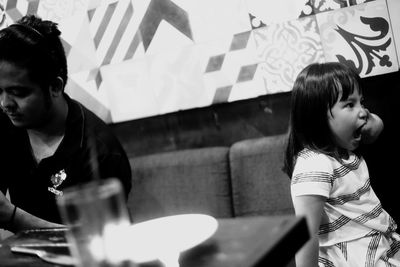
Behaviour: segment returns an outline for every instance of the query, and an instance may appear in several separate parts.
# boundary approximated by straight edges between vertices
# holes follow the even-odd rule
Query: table
[[[253,217],[247,217],[218,219],[218,228],[215,234],[206,241],[194,248],[182,253],[180,259],[180,263],[181,267],[236,267],[285,266],[290,261],[301,246],[308,240],[309,236],[308,230],[305,218],[292,216],[257,216]],[[34,256],[12,253],[9,246],[18,241],[18,239],[12,236],[1,243],[0,252],[0,266],[5,267],[55,267],[56,265],[47,263]],[[158,266],[157,262],[150,264],[143,264],[143,266]]]

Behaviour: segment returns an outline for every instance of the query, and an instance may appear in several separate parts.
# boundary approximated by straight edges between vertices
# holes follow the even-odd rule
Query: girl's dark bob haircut
[[[346,100],[356,89],[361,95],[360,80],[359,75],[351,68],[344,64],[336,62],[329,62],[327,63],[314,63],[309,65],[302,70],[297,77],[294,83],[291,99],[291,108],[289,126],[289,134],[284,166],[284,171],[291,177],[297,154],[305,148],[324,153],[339,159],[338,153],[332,137],[328,122],[328,113],[337,101],[342,100]]]

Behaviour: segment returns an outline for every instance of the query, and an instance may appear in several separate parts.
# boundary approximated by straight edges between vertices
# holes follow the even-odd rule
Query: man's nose
[[[9,96],[7,94],[3,93],[4,94],[0,94],[0,104],[2,108],[6,109],[11,107],[15,104],[14,103],[13,99]]]

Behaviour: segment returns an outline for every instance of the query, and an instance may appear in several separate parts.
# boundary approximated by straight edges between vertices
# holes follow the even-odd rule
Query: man
[[[32,16],[25,16],[16,23],[0,31],[0,106],[4,114],[0,114],[0,217],[0,227],[13,231],[27,229],[60,226],[61,222],[55,199],[62,194],[65,188],[87,182],[93,179],[115,177],[121,181],[127,197],[131,187],[131,174],[129,162],[121,145],[104,122],[76,101],[72,100],[64,91],[67,80],[67,66],[65,53],[60,38],[60,32],[55,23]],[[10,202],[4,196],[6,190],[10,191]]]

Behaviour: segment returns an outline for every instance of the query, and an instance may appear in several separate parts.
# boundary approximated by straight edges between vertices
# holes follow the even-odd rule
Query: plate
[[[203,214],[184,214],[178,215],[163,217],[131,225],[127,232],[128,233],[127,240],[129,240],[130,256],[131,260],[138,263],[150,261],[162,258],[168,256],[167,254],[174,255],[194,247],[205,241],[215,233],[218,227],[218,222],[214,217]]]
[[[7,244],[11,246],[30,247],[68,247],[69,245],[67,242],[65,235],[68,229],[64,227],[60,228],[45,228],[24,230],[17,233],[6,240]]]

